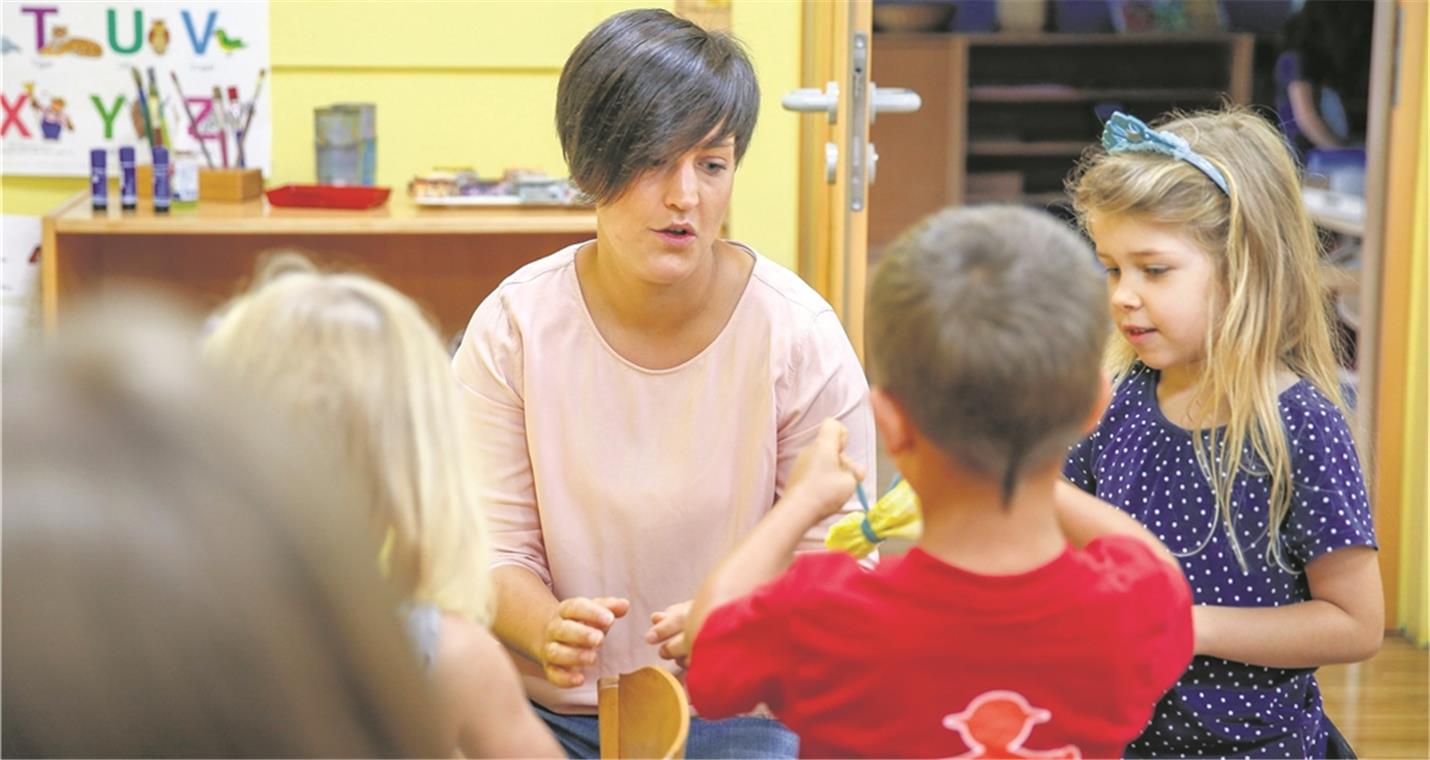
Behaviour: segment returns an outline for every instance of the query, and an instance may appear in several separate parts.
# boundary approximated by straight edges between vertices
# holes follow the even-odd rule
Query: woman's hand
[[[793,465],[786,488],[786,500],[795,502],[816,512],[815,519],[822,519],[837,512],[848,500],[864,477],[864,469],[842,453],[849,433],[837,420],[830,418],[823,422],[814,441],[801,452]]]
[[[668,606],[665,610],[653,613],[651,617],[652,626],[645,636],[646,643],[659,646],[658,654],[661,658],[674,661],[682,668],[687,667],[690,650],[690,642],[685,633],[687,616],[691,601]]]
[[[561,601],[553,617],[544,629],[541,644],[535,648],[547,680],[558,687],[569,688],[583,685],[585,678],[583,669],[595,664],[598,650],[612,624],[629,611],[630,603],[627,599],[606,597],[591,598],[573,597]]]

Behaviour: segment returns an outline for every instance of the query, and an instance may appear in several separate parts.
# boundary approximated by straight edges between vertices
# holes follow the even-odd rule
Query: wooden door
[[[799,274],[830,302],[840,317],[862,362],[864,343],[864,301],[868,264],[867,247],[869,160],[868,104],[872,33],[872,0],[805,3],[801,87],[839,95],[832,99],[832,117],[826,113],[811,113],[802,118],[800,174]],[[849,95],[862,92],[861,98]]]

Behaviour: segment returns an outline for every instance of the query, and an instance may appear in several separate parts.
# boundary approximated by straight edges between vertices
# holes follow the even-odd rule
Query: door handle
[[[863,138],[864,122],[873,123],[877,113],[910,113],[920,110],[922,101],[918,93],[908,88],[890,87],[881,88],[867,80],[868,42],[866,35],[857,32],[852,38],[849,79],[852,96],[849,157],[850,211],[863,211],[866,185],[873,183],[876,173],[878,155],[872,144],[866,144]],[[839,107],[840,88],[837,82],[829,81],[823,90],[812,88],[800,88],[786,93],[781,100],[784,109],[797,112],[826,114],[830,124],[836,124]],[[832,185],[836,180],[839,158],[837,147],[829,142],[825,152],[825,180]]]
[[[875,115],[879,113],[909,113],[918,111],[922,104],[921,98],[918,93],[908,88],[886,87],[880,87],[875,84],[870,83],[871,97],[870,122],[875,121]]]
[[[827,113],[830,125],[836,123],[837,118],[839,95],[839,88],[837,83],[832,81],[826,83],[825,90],[821,91],[814,88],[803,88],[790,91],[782,99],[782,105],[786,110],[809,113]]]

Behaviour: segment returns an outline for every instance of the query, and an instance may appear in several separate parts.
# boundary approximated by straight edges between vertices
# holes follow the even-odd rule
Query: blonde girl
[[[1069,183],[1074,205],[1106,271],[1111,315],[1118,331],[1108,352],[1117,392],[1095,431],[1072,449],[1064,471],[1070,481],[1132,513],[1179,556],[1193,590],[1197,656],[1177,686],[1162,699],[1147,730],[1127,748],[1128,755],[1325,757],[1329,737],[1339,738],[1325,718],[1313,670],[1323,664],[1361,661],[1378,651],[1384,622],[1375,540],[1361,469],[1344,413],[1316,237],[1300,194],[1299,172],[1280,134],[1253,112],[1234,110],[1173,117],[1154,128],[1120,112],[1109,120],[1100,149],[1089,152]]]
[[[412,301],[386,285],[357,274],[320,274],[308,266],[284,265],[280,271],[259,275],[257,287],[228,308],[206,343],[206,352],[245,384],[268,397],[298,422],[343,442],[365,503],[353,505],[368,512],[386,540],[380,561],[406,600],[409,632],[444,704],[444,736],[467,756],[559,755],[558,746],[527,705],[511,662],[486,628],[492,613],[487,530],[476,503],[466,430],[457,409],[446,354],[428,321]]]

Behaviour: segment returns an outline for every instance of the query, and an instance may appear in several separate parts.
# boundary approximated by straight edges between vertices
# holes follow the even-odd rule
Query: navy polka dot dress
[[[1227,530],[1193,452],[1192,434],[1165,419],[1155,398],[1159,373],[1139,363],[1126,375],[1095,432],[1072,448],[1063,472],[1071,482],[1132,514],[1179,556],[1196,605],[1275,607],[1311,599],[1302,567],[1320,555],[1349,546],[1376,546],[1362,473],[1348,425],[1336,406],[1304,379],[1279,396],[1280,415],[1289,440],[1295,484],[1292,505],[1279,536],[1288,572],[1266,557],[1269,487],[1267,478],[1242,476],[1234,488],[1235,527],[1248,570],[1243,573],[1227,538]],[[1326,737],[1321,696],[1312,669],[1269,668],[1198,655],[1176,686],[1161,699],[1147,728],[1126,750],[1128,757],[1324,757]]]

